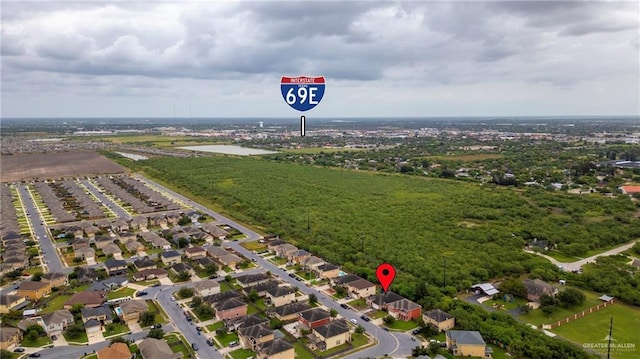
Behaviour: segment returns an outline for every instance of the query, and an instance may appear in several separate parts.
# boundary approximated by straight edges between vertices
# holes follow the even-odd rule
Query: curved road
[[[585,258],[579,260],[574,262],[561,262],[547,255],[529,250],[525,250],[525,252],[533,254],[538,255],[547,259],[560,268],[566,271],[576,271],[580,270],[582,266],[586,264],[595,262],[596,258],[604,256],[610,256],[618,254],[627,250],[633,247],[638,241],[634,241],[629,243],[628,243],[604,252]]]

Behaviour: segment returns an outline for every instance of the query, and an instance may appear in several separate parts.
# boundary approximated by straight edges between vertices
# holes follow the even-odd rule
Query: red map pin
[[[394,279],[396,274],[395,268],[391,264],[387,263],[383,263],[377,267],[376,271],[376,275],[383,288],[384,292],[387,292],[389,287]]]

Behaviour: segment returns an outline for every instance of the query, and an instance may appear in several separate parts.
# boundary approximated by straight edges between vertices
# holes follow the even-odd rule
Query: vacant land
[[[0,176],[1,182],[9,182],[32,179],[43,179],[70,176],[77,176],[124,172],[125,168],[110,160],[94,152],[64,152],[62,153],[54,153],[1,156],[2,170]]]
[[[610,199],[599,196],[574,196],[558,193],[472,184],[449,180],[390,175],[313,167],[248,158],[217,157],[174,159],[153,159],[132,164],[151,175],[219,205],[231,216],[279,235],[322,257],[375,280],[373,269],[382,261],[392,262],[399,271],[393,290],[414,298],[416,280],[440,286],[443,279],[443,264],[446,259],[447,284],[462,290],[475,283],[506,275],[526,273],[535,267],[545,277],[553,279],[557,270],[547,260],[523,253],[522,249],[528,239],[551,239],[560,244],[587,243],[594,248],[613,243],[622,243],[640,235],[640,221],[636,219],[622,222],[613,220],[598,222],[588,221],[587,209],[597,212],[592,216],[599,216],[606,212],[628,219],[637,207],[627,198]],[[549,213],[550,206],[563,208],[564,214]],[[459,225],[463,220],[477,224],[471,228]]]
[[[589,345],[594,344],[595,348],[593,350],[602,354],[606,354],[607,337],[609,333],[609,326],[611,318],[613,317],[612,347],[611,358],[625,359],[638,358],[640,355],[640,338],[638,335],[638,328],[640,328],[640,309],[619,303],[613,305],[602,310],[588,315],[582,318],[556,328],[554,332],[581,345]],[[623,348],[626,346],[633,347],[631,348]],[[599,348],[602,344],[605,347]]]

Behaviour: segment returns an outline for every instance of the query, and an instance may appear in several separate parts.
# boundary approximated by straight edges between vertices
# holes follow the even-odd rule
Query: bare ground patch
[[[36,154],[16,155],[0,156],[0,182],[10,182],[37,178],[41,179],[71,176],[76,176],[115,173],[121,173],[127,170],[118,164],[95,152],[84,151],[70,152]]]

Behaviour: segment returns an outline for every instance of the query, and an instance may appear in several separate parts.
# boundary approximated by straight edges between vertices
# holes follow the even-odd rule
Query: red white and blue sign
[[[325,89],[325,80],[323,76],[319,77],[309,77],[305,76],[295,77],[287,77],[283,76],[281,79],[281,92],[284,99],[287,104],[294,109],[300,111],[307,111],[312,109],[317,106],[323,97]]]

